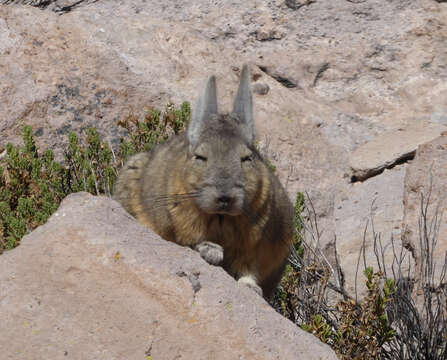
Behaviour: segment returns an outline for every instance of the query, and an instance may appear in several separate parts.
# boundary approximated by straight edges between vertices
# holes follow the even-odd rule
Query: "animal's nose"
[[[217,198],[218,205],[219,204],[221,206],[226,208],[231,206],[232,202],[233,202],[233,198],[229,196],[225,195],[223,195]]]

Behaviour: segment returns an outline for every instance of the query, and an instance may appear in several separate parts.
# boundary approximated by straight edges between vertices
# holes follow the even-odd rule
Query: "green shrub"
[[[10,249],[18,245],[19,241],[28,231],[45,222],[51,214],[57,209],[58,205],[66,193],[65,182],[66,178],[64,169],[59,163],[55,162],[52,151],[48,150],[40,157],[34,141],[32,127],[24,126],[24,146],[20,148],[10,144],[6,145],[7,154],[4,167],[0,166],[0,253],[4,249]]]
[[[179,133],[185,130],[186,125],[190,119],[191,113],[190,103],[184,102],[178,110],[171,102],[167,105],[164,112],[150,107],[145,110],[145,117],[141,121],[135,114],[130,114],[118,122],[119,126],[127,130],[130,135],[128,140],[122,138],[120,149],[122,162],[126,161],[128,157],[143,151],[150,151],[154,145],[161,143],[167,139],[170,135]]]
[[[358,302],[351,299],[339,301],[337,305],[336,310],[338,317],[338,321],[335,327],[327,323],[321,315],[315,315],[312,322],[301,326],[306,330],[314,334],[324,342],[331,344],[341,359],[350,359],[367,360],[380,359],[384,349],[384,345],[391,342],[395,335],[395,331],[392,327],[387,315],[389,308],[389,302],[393,301],[393,296],[395,292],[395,283],[393,279],[387,279],[382,287],[380,284],[384,279],[382,273],[378,272],[374,273],[373,268],[369,267],[364,272],[366,279],[366,284],[368,291],[367,296]]]
[[[56,210],[64,197],[72,192],[86,191],[96,195],[101,194],[110,195],[119,169],[128,157],[137,152],[150,150],[153,146],[166,140],[170,135],[179,133],[184,130],[191,114],[189,103],[185,102],[178,109],[170,102],[163,111],[151,108],[146,109],[145,115],[141,121],[136,115],[130,115],[119,121],[118,125],[128,130],[128,137],[121,139],[120,147],[115,152],[107,141],[101,141],[98,131],[94,128],[89,128],[81,138],[75,133],[70,133],[67,147],[64,151],[64,161],[57,162],[51,149],[40,154],[34,139],[33,130],[30,126],[24,126],[23,137],[24,145],[20,147],[8,143],[6,157],[0,165],[0,253],[18,245],[21,239],[27,232],[44,223]]]

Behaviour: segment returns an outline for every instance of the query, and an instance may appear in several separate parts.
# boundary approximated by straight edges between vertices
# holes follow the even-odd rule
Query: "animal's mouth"
[[[237,207],[233,206],[226,206],[223,205],[219,206],[215,206],[211,208],[205,209],[202,208],[205,212],[211,215],[220,215],[237,216],[241,214],[242,210]]]
[[[215,209],[214,209],[213,213],[219,215],[223,215],[236,216],[241,214],[242,213],[241,209],[238,208],[234,206],[221,206]]]
[[[232,216],[236,215],[233,210],[232,212],[231,209],[219,209],[215,211],[215,214],[222,215],[234,215]]]

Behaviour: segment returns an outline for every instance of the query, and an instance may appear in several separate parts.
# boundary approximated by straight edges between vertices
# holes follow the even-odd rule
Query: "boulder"
[[[411,127],[406,127],[384,133],[370,141],[359,147],[355,151],[350,154],[350,165],[352,172],[351,177],[352,181],[361,181],[381,173],[384,169],[389,168],[413,158],[415,154],[417,147],[438,137],[443,132],[447,130],[445,126],[438,124],[422,124]]]
[[[337,205],[334,211],[335,216],[337,245],[340,264],[345,276],[346,288],[349,294],[356,294],[362,298],[366,293],[365,278],[363,274],[365,266],[372,266],[375,270],[379,270],[376,254],[379,255],[380,263],[385,262],[385,269],[388,276],[392,277],[392,266],[394,258],[404,252],[406,256],[410,257],[409,253],[402,248],[401,237],[401,227],[403,216],[402,202],[403,198],[403,185],[407,166],[403,165],[385,171],[379,176],[373,177],[363,182],[352,183],[347,190],[338,194],[336,200]],[[374,248],[374,237],[376,237],[376,252]],[[365,256],[360,252],[364,246]]]
[[[3,359],[57,359],[61,358],[80,359],[187,359],[337,359],[331,349],[274,311],[265,300],[247,287],[240,285],[221,268],[207,265],[194,250],[164,241],[148,229],[140,225],[114,201],[104,197],[94,197],[83,192],[68,196],[45,225],[38,228],[24,238],[19,247],[0,256],[0,316],[2,323],[0,330],[0,345]]]
[[[447,253],[447,218],[445,211],[447,204],[447,132],[432,141],[418,147],[415,158],[408,167],[406,175],[403,202],[404,206],[402,239],[404,246],[410,250],[415,260],[416,266],[416,279],[421,281],[421,276],[432,276],[435,283],[439,282],[442,268],[445,262]],[[422,255],[427,252],[432,253],[433,268],[432,273],[428,273],[425,266],[427,257]]]

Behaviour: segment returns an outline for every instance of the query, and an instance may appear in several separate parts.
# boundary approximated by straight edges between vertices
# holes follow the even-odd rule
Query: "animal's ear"
[[[250,144],[253,144],[255,135],[254,132],[253,104],[252,98],[252,94],[250,86],[250,74],[247,63],[243,67],[239,86],[236,98],[234,104],[233,109],[233,113],[236,114],[241,123],[240,122],[240,127],[242,135]]]
[[[217,102],[216,81],[216,77],[213,75],[208,78],[205,88],[199,99],[193,112],[191,121],[189,125],[187,135],[190,143],[193,147],[197,143],[200,134],[206,122],[212,114],[217,114]]]

